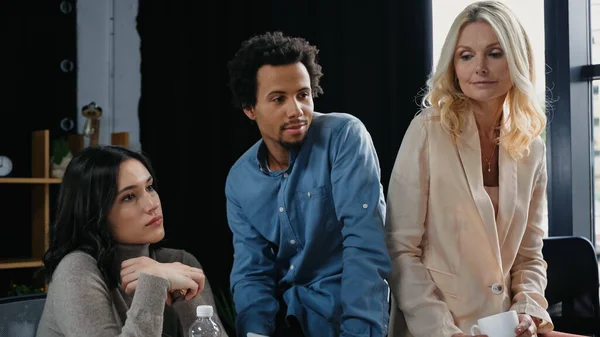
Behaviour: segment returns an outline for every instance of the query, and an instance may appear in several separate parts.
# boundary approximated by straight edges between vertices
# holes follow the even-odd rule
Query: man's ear
[[[244,108],[243,110],[247,117],[252,120],[255,120],[256,118],[254,111],[254,108]]]

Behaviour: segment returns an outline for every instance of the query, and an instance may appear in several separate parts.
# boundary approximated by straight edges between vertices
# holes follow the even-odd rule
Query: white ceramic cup
[[[478,320],[476,325],[471,326],[471,335],[484,334],[490,337],[515,337],[516,333],[515,330],[519,323],[516,311],[513,310],[485,317]]]

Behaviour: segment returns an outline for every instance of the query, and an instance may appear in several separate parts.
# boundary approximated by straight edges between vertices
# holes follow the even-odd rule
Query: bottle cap
[[[196,313],[197,317],[212,317],[213,313],[213,307],[210,305],[199,305],[198,307],[197,305]]]

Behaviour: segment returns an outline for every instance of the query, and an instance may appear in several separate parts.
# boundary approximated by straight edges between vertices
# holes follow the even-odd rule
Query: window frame
[[[544,0],[545,13],[544,22],[545,27],[546,92],[549,102],[547,113],[549,122],[546,135],[548,174],[548,200],[549,236],[583,236],[595,243],[594,204],[594,169],[592,91],[592,79],[600,79],[600,64],[591,64],[591,25],[590,16],[591,4],[589,0]]]

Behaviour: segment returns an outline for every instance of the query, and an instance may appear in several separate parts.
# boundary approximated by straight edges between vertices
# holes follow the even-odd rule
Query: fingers
[[[155,267],[160,263],[148,257],[143,256],[139,257],[130,259],[123,261],[121,265],[121,269],[120,273],[121,277],[135,272],[143,268],[148,269],[148,267]]]
[[[125,278],[127,277],[130,282],[132,279],[136,279],[140,276],[139,275],[136,271],[138,269],[138,265],[134,264],[135,265],[130,265],[125,267],[121,269],[120,273],[121,281],[122,279],[122,284],[125,285]]]
[[[121,277],[123,277],[126,275],[133,273],[138,269],[139,265],[135,264],[137,265],[131,265],[121,269],[120,274]]]
[[[187,295],[186,293],[185,300],[187,301],[195,297],[199,292],[199,287],[197,283],[193,281],[192,280],[192,285],[188,290]]]
[[[204,288],[206,278],[202,269],[186,266],[188,265],[178,264],[172,264],[170,267],[176,271],[179,276],[175,276],[175,273],[170,274],[179,281],[174,282],[174,289],[180,289],[185,290],[184,297],[186,301],[191,299],[195,297],[201,293]]]
[[[139,273],[135,272],[133,272],[126,275],[121,275],[121,283],[123,287],[125,287],[130,283],[137,280],[139,277]]]
[[[125,286],[125,292],[128,294],[132,294],[134,293],[137,286],[137,279],[129,283]]]
[[[534,335],[535,333],[535,325],[531,324],[534,323],[529,315],[521,314],[523,315],[519,315],[519,318],[520,322],[515,331],[516,331],[517,337],[530,337]]]
[[[197,283],[198,287],[198,293],[201,293],[204,288],[205,284],[206,277],[203,271],[203,270],[196,268],[191,268],[188,275],[191,279]]]
[[[532,337],[536,335],[535,333],[535,329],[530,327],[526,329],[521,333],[519,335],[518,333],[517,337]]]
[[[532,325],[522,332],[518,337],[531,337],[536,336],[536,329],[534,325]]]
[[[133,265],[121,270],[120,274],[122,287],[126,288],[131,282],[137,280],[139,277],[139,272],[137,272],[137,269],[135,265]]]
[[[185,300],[189,300],[197,296],[203,291],[206,281],[206,277],[202,269],[188,266],[178,262],[168,263],[161,263],[146,257],[139,257],[123,261],[120,273],[121,279],[121,283],[127,293],[132,294],[135,290],[141,272],[165,278],[170,282],[169,291],[178,290],[184,290]],[[174,298],[170,298],[171,302]]]
[[[172,305],[172,298],[171,293],[167,292],[167,296],[166,303],[169,307],[170,306]]]
[[[125,260],[121,263],[121,269],[123,269],[133,265],[137,263],[140,259],[140,257],[136,258],[133,258]]]
[[[184,275],[180,274],[171,274],[170,277],[171,286],[169,291],[173,293],[177,292],[183,296],[184,296],[186,300],[192,298],[197,295],[198,289],[198,285],[195,281],[188,277]]]
[[[120,277],[121,275],[121,283],[123,287],[127,286],[131,282],[135,280],[139,279],[141,273],[145,273],[156,276],[162,277],[161,269],[156,266],[146,266],[134,265],[128,267],[125,269],[121,270]]]

